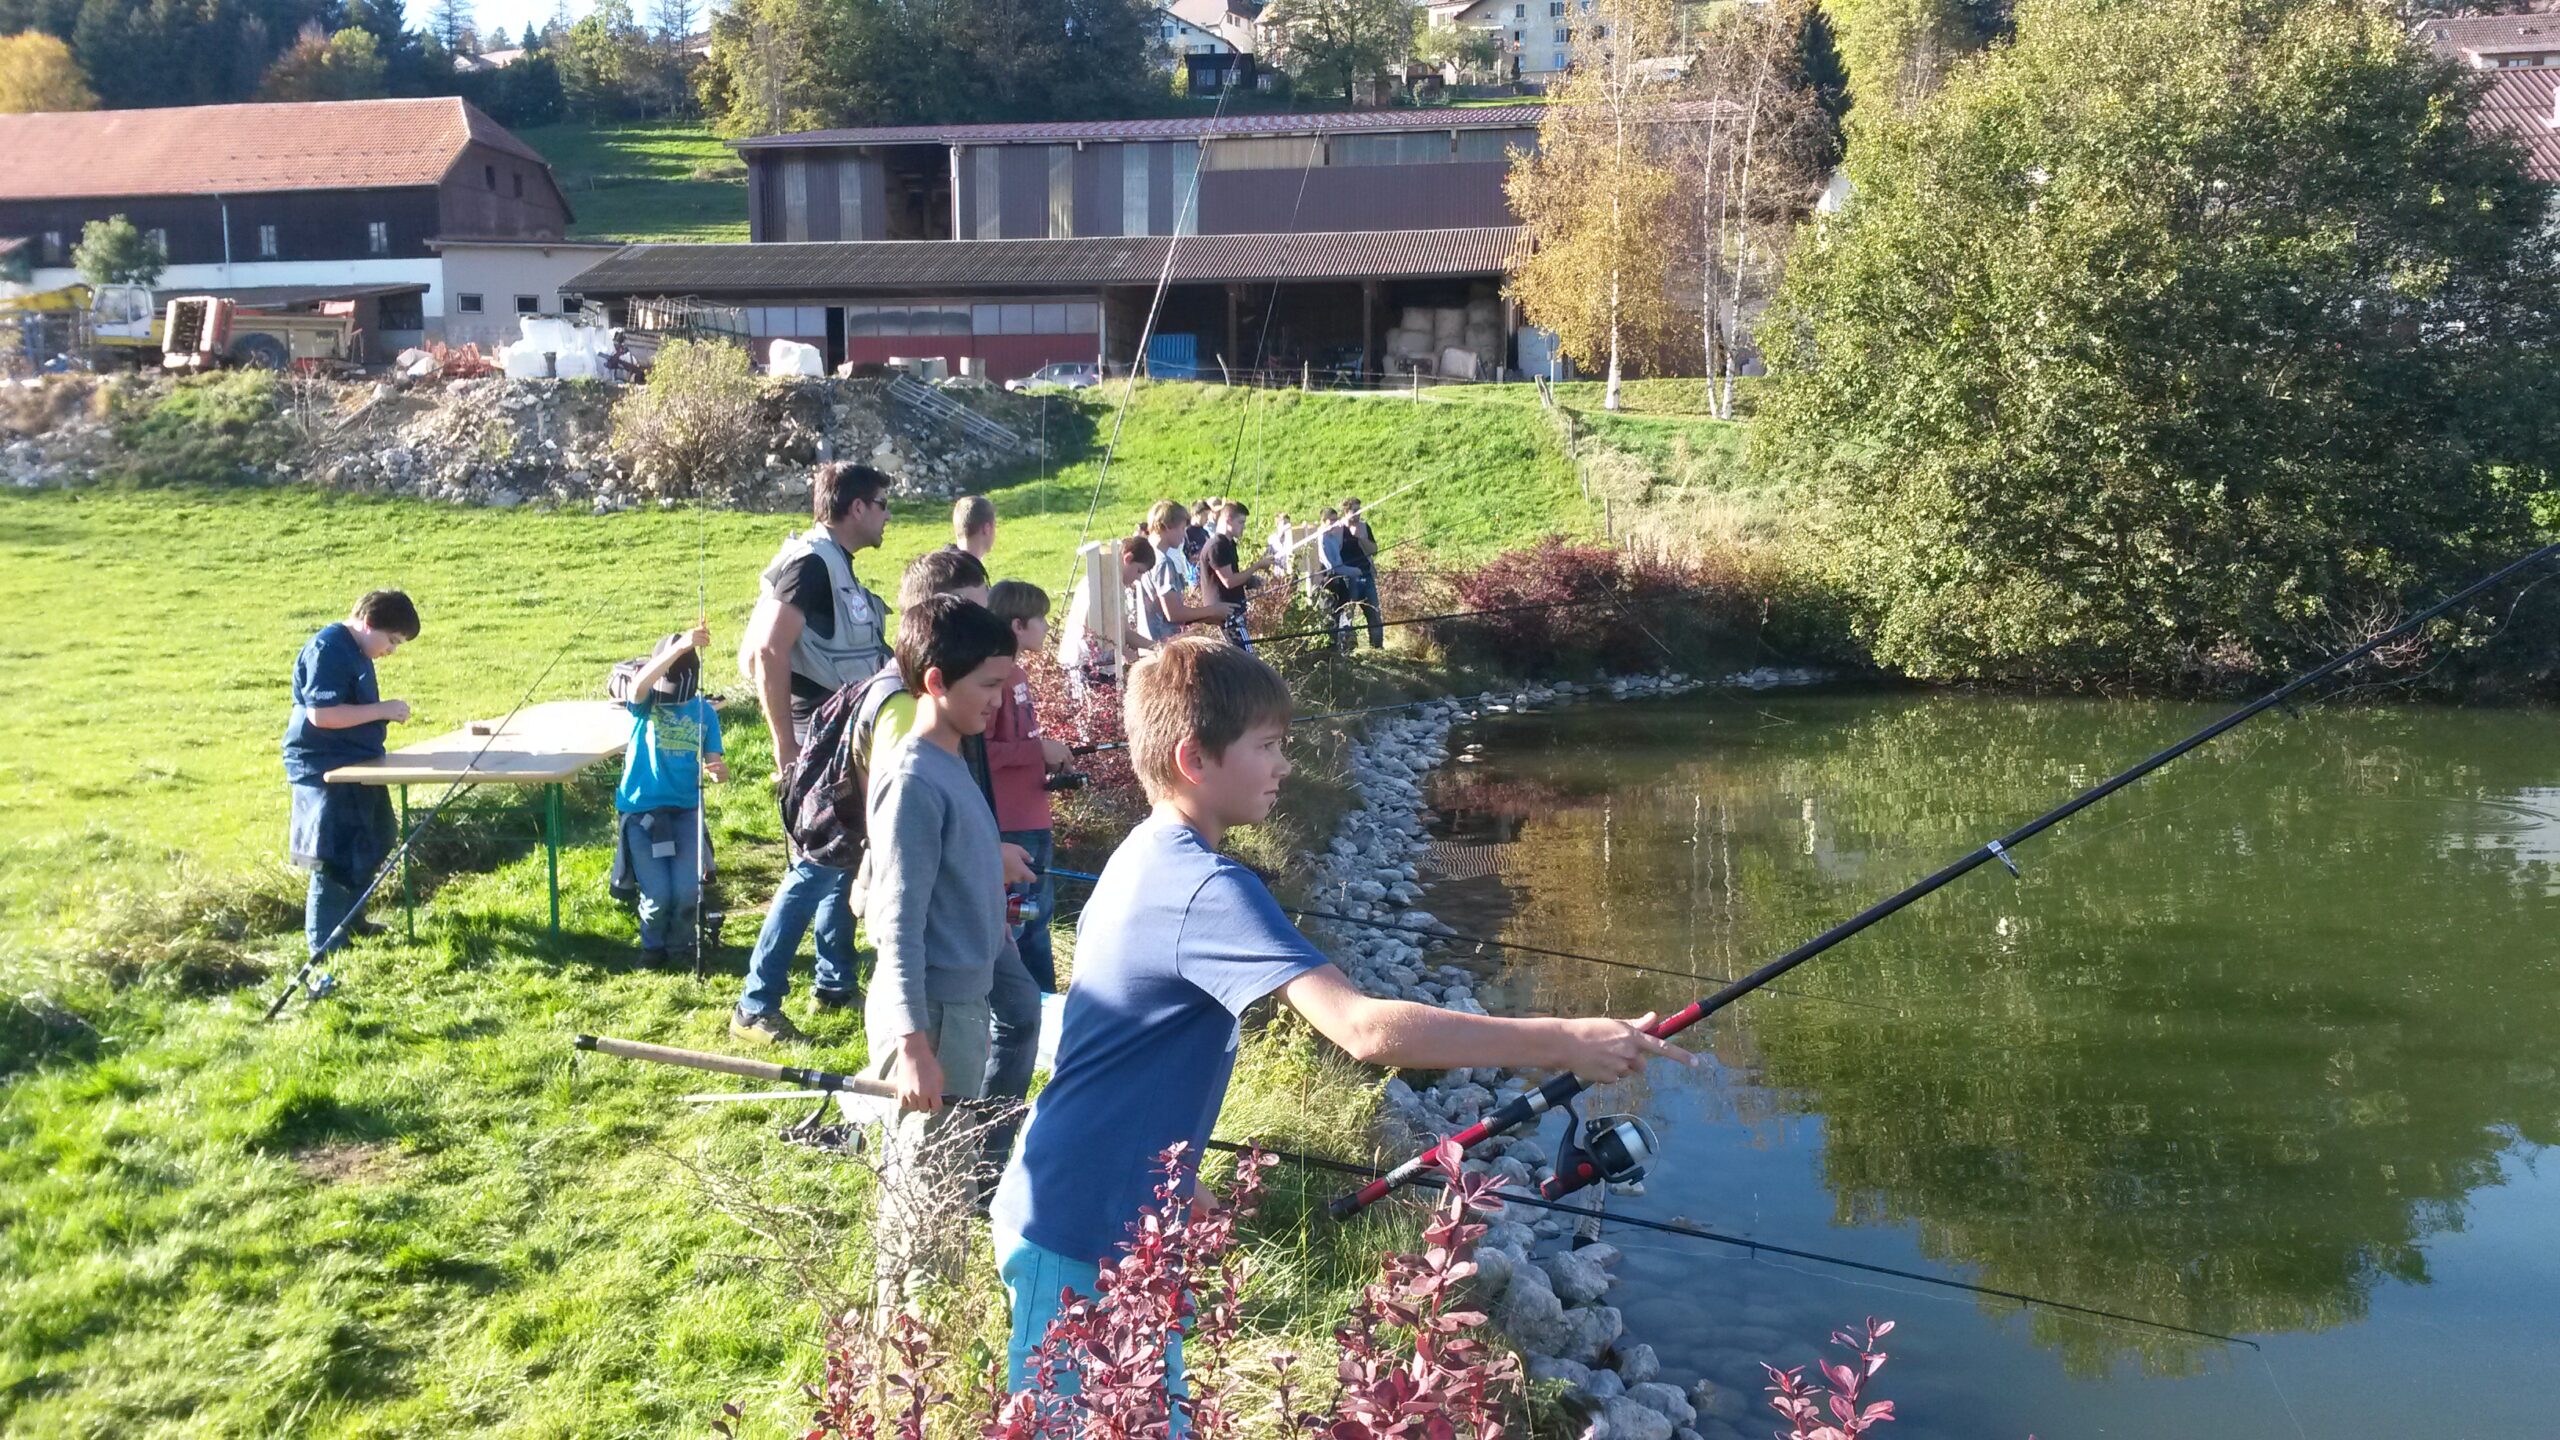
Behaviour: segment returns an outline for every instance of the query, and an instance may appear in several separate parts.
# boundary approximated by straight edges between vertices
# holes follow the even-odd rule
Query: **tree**
[[[1136,0],[983,0],[966,6],[887,6],[872,0],[735,0],[711,12],[711,50],[694,79],[705,112],[725,135],[743,135],[848,123],[952,123],[1122,115],[1164,93],[1162,77],[1148,66],[1149,24]]]
[[[1981,44],[1991,23],[2005,23],[2005,4],[1995,11],[1980,0],[1822,0],[1852,94],[1871,116],[1906,112],[1935,89],[1948,64]]]
[[[68,46],[56,36],[30,31],[0,39],[0,113],[29,113],[96,109],[99,100],[80,72]]]
[[[73,54],[105,108],[231,103],[253,96],[270,64],[306,25],[317,19],[334,26],[334,11],[325,0],[80,0],[75,9],[56,0],[16,0],[43,14],[42,28],[68,40]]]
[[[1470,78],[1490,74],[1499,62],[1500,50],[1495,32],[1477,27],[1448,24],[1431,24],[1424,27],[1415,41],[1414,58],[1441,69],[1461,83]]]
[[[1573,66],[1553,91],[1539,126],[1539,150],[1515,163],[1506,184],[1512,207],[1528,228],[1532,247],[1515,266],[1511,288],[1534,323],[1556,333],[1564,351],[1582,365],[1606,367],[1605,409],[1618,409],[1621,377],[1637,353],[1658,347],[1676,329],[1671,294],[1685,230],[1674,202],[1679,183],[1669,150],[1672,93],[1649,78],[1645,59],[1674,52],[1677,17],[1673,0],[1604,0],[1574,37]]]
[[[2406,601],[2483,567],[2533,533],[2528,501],[2560,468],[2560,252],[2546,227],[2547,199],[2510,141],[2476,132],[2480,80],[2428,60],[2382,9],[2357,0],[2029,0],[2010,45],[1963,64],[1910,116],[1868,122],[1847,160],[1855,198],[1800,247],[1762,337],[1774,383],[1754,439],[1755,464],[1801,497],[1809,558],[1852,603],[1860,633],[1880,660],[1924,677],[2213,686],[2288,671],[2399,614]]]
[[[1277,38],[1276,59],[1297,84],[1318,91],[1339,91],[1346,105],[1357,104],[1357,86],[1413,54],[1421,27],[1421,9],[1407,0],[1277,0],[1264,19]]]
[[[1774,290],[1785,252],[1836,159],[1838,133],[1804,70],[1806,4],[1720,6],[1693,40],[1685,87],[1699,102],[1695,119],[1680,128],[1695,201],[1702,348],[1711,414],[1732,418],[1737,380],[1750,351],[1752,319]]]
[[[376,98],[386,95],[384,63],[373,36],[366,30],[350,27],[324,37],[315,24],[270,68],[258,98],[271,101],[321,101]]]
[[[114,284],[153,285],[167,268],[167,257],[161,245],[135,227],[127,216],[118,213],[103,221],[90,221],[85,227],[72,257],[74,268],[93,288]]]
[[[428,37],[449,54],[458,56],[477,52],[472,0],[431,0],[425,31]]]
[[[727,497],[747,458],[759,452],[756,405],[759,389],[745,347],[715,340],[674,340],[660,347],[646,381],[614,408],[613,448],[632,465],[634,478],[643,493],[658,499],[697,500]]]
[[[701,0],[651,0],[651,18],[662,41],[672,50],[681,51],[684,44],[695,32],[702,12]]]

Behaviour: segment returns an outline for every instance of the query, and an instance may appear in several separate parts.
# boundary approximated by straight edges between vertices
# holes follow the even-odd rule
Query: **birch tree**
[[[1677,9],[1672,0],[1602,0],[1572,37],[1572,68],[1553,92],[1540,126],[1538,151],[1514,166],[1506,185],[1513,207],[1527,225],[1529,249],[1515,266],[1511,288],[1534,323],[1556,332],[1564,352],[1582,365],[1605,368],[1604,409],[1619,409],[1621,382],[1631,357],[1658,349],[1675,324],[1674,271],[1683,228],[1674,205],[1680,177],[1667,161],[1675,94],[1662,62],[1678,56]]]
[[[1772,293],[1795,229],[1809,213],[1837,144],[1832,126],[1803,72],[1801,37],[1810,9],[1806,0],[1783,3],[1719,6],[1693,41],[1687,80],[1690,120],[1678,129],[1691,156],[1695,203],[1700,335],[1710,414],[1732,418],[1736,384],[1751,349],[1749,334],[1752,318]]]

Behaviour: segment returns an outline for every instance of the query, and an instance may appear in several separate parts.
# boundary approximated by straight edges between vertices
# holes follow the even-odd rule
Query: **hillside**
[[[550,162],[576,214],[569,238],[650,241],[745,242],[748,232],[745,168],[726,144],[702,122],[636,122],[597,124],[571,122],[527,129],[518,133]]]

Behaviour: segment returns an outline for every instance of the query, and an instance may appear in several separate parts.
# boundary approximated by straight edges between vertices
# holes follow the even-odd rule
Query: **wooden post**
[[[1240,340],[1240,284],[1230,283],[1225,287],[1226,297],[1226,326],[1227,342],[1225,354],[1243,358]],[[1227,377],[1227,383],[1233,385],[1233,378],[1230,372]]]
[[[1378,296],[1378,281],[1365,279],[1362,283],[1362,378],[1377,372],[1375,309]]]

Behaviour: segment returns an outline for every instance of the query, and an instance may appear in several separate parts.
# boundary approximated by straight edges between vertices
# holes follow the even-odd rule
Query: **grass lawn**
[[[550,162],[576,216],[568,238],[643,241],[744,242],[749,237],[745,169],[735,153],[703,122],[634,122],[615,124],[570,122],[521,130],[518,134]]]
[[[754,1434],[795,1433],[796,1387],[817,1365],[818,1309],[717,1199],[795,1207],[838,1262],[861,1248],[857,1168],[770,1141],[779,1113],[674,1103],[717,1079],[567,1055],[579,1030],[719,1050],[751,918],[731,931],[728,973],[707,984],[629,965],[630,921],[603,895],[612,775],[596,772],[571,793],[563,937],[544,931],[542,856],[514,795],[475,793],[423,851],[418,943],[367,942],[340,958],[341,992],[265,1028],[256,976],[298,949],[298,876],[277,859],[285,808],[274,755],[292,654],[362,588],[399,584],[420,599],[425,634],[381,666],[385,691],[417,707],[395,742],[507,711],[566,643],[534,699],[598,694],[604,668],[690,618],[706,544],[718,687],[763,561],[790,517],[676,512],[609,516],[466,510],[291,490],[41,493],[0,497],[0,601],[25,738],[0,767],[0,995],[28,998],[0,1010],[0,1434],[15,1436],[625,1436],[699,1433],[726,1399],[746,1405]],[[1465,555],[1587,520],[1531,410],[1417,416],[1408,400],[1232,396],[1168,385],[1143,392],[1094,526],[1112,534],[1156,493],[1263,495],[1269,511],[1425,481],[1379,509],[1379,529]],[[1341,1145],[1366,1132],[1363,1088],[1285,1024],[1256,1038],[1234,1103],[1242,1132]],[[1327,1229],[1285,1195],[1263,1243],[1273,1270],[1258,1324],[1320,1337],[1388,1231]],[[760,905],[778,865],[768,748],[749,703],[724,710],[737,782],[714,792],[711,822],[733,905]],[[1055,587],[1065,578],[1098,463],[1091,454],[1000,491],[999,569]],[[942,505],[902,508],[887,549],[858,566],[882,590],[904,560],[944,539]],[[858,1019],[818,1017],[806,1064],[858,1065]],[[1096,449],[1112,418],[1108,398],[1056,413],[1060,450]],[[1239,418],[1249,439],[1233,481],[1224,466]]]

